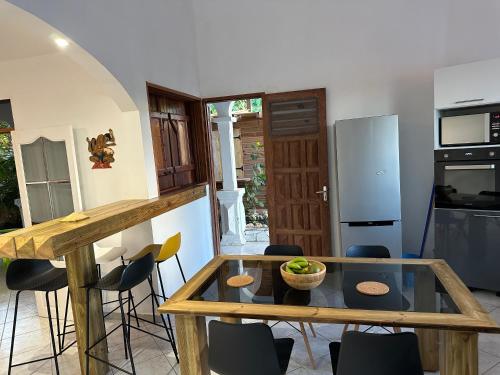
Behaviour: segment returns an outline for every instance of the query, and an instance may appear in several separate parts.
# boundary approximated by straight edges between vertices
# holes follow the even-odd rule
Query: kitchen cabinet
[[[436,231],[435,235],[436,239],[436,258],[443,258],[460,277],[468,287],[472,287],[500,291],[500,274],[497,269],[500,262],[500,211],[461,210],[435,209],[435,215]]]
[[[442,68],[435,71],[434,76],[435,109],[440,109],[473,106],[496,103],[500,103],[500,88],[498,85],[500,78],[500,58]]]

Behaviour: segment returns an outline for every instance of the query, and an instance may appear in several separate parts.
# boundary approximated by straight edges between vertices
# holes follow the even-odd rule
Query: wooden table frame
[[[96,281],[98,276],[92,244],[97,241],[153,218],[171,210],[198,199],[206,195],[206,185],[202,184],[184,189],[160,197],[151,199],[124,200],[83,212],[90,218],[75,223],[61,222],[57,219],[8,233],[0,236],[0,257],[38,259],[53,259],[64,255],[66,263],[80,363],[81,373],[85,375],[86,319],[86,295],[84,286]],[[90,341],[93,342],[104,335],[105,330],[101,297],[98,290],[91,290],[90,314],[92,317],[90,329]],[[90,359],[90,373],[94,375],[103,375],[107,373],[107,364]],[[93,350],[95,355],[106,360],[108,353],[106,340],[102,340]],[[138,253],[142,249],[136,249]]]
[[[426,370],[433,371],[440,369],[442,375],[478,375],[478,356],[477,337],[478,332],[500,333],[500,328],[476,300],[465,285],[443,260],[433,259],[381,259],[359,258],[311,257],[313,259],[324,262],[427,265],[431,268],[460,310],[461,314],[385,311],[297,306],[235,303],[229,302],[193,301],[189,299],[219,268],[226,260],[265,261],[285,261],[292,258],[279,256],[233,256],[227,255],[214,258],[168,300],[159,308],[158,312],[176,314],[176,326],[182,375],[209,375],[205,316],[217,316],[226,320],[248,318],[253,319],[314,322],[321,323],[356,324],[415,328],[419,337],[422,361]]]

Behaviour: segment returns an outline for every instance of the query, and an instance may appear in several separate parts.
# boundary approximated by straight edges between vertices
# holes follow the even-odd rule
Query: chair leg
[[[86,375],[90,375],[90,358],[89,353],[90,349],[90,288],[87,288],[86,291],[86,349],[85,353],[86,365]]]
[[[308,322],[309,327],[313,335],[313,337],[317,337],[316,334],[316,333],[313,326],[311,322]]]
[[[156,263],[158,275],[159,275],[160,286],[161,288],[163,300],[166,301],[167,299],[165,290],[161,273],[159,263]],[[168,325],[170,330],[172,333],[172,337],[174,336],[173,332],[173,328],[171,322],[170,316],[171,315],[167,314]],[[173,339],[175,345],[175,338],[174,340]]]
[[[156,293],[154,289],[152,280],[152,276],[149,276],[149,281],[151,292],[151,299],[152,315],[153,321],[156,325],[155,308],[154,299],[155,293]]]
[[[128,359],[128,352],[127,348],[128,346],[127,342],[129,341],[129,334],[130,327],[127,327],[124,316],[123,315],[123,307],[122,302],[123,304],[121,291],[118,294],[118,298],[120,306],[120,311],[122,315],[122,327],[123,339],[125,355],[125,359]]]
[[[354,327],[354,331],[359,331],[360,324],[359,326],[359,324],[355,324]]]
[[[62,342],[62,346],[64,349],[65,334],[66,336],[67,320],[69,304],[69,300],[70,294],[69,289],[68,287],[67,294],[65,309],[64,320],[63,325]]]
[[[54,291],[54,298],[56,309],[56,321],[57,335],[59,350],[59,355],[62,351],[62,346],[61,339],[60,326],[59,311],[58,300],[58,296],[57,291],[58,290]]]
[[[14,345],[16,327],[19,298],[21,291],[18,291],[16,294],[15,307],[14,311],[13,326],[12,331],[11,344],[9,358],[8,375],[12,374],[11,373],[13,355]]]
[[[394,333],[401,333],[401,328],[399,327],[393,327]]]
[[[342,334],[343,334],[348,331],[349,327],[350,324],[344,324],[344,326]]]
[[[177,350],[173,330],[171,335],[167,326],[167,325],[163,316],[163,314],[160,314],[161,320],[162,318],[163,325],[165,329],[173,350],[178,364],[179,362],[178,354]],[[157,307],[159,307],[159,303],[156,294],[153,293],[153,297],[155,302],[156,302]],[[152,281],[150,277],[148,280],[150,284],[151,289],[153,289]],[[170,317],[169,319],[169,324],[170,322]],[[168,314],[167,315],[169,318]]]
[[[263,320],[263,324],[267,324],[266,325],[268,324],[268,320]]]
[[[136,374],[134,361],[133,359],[133,355],[130,342],[130,337],[129,332],[126,331],[130,331],[130,327],[127,327],[123,305],[123,301],[121,292],[120,291],[118,297],[119,299],[121,316],[122,320],[123,332],[126,343],[125,351],[127,352],[127,348],[128,350],[133,374]]]
[[[54,357],[55,366],[56,372],[57,375],[59,375],[58,357],[58,353],[56,349],[55,339],[54,334],[53,326],[50,308],[49,293],[51,292],[46,292],[45,299],[46,297],[46,303],[48,316],[50,333],[51,337],[52,345],[52,349]]]
[[[163,283],[163,281],[160,268],[160,264],[158,263],[156,263],[157,271],[159,279],[161,289],[162,293],[162,296],[164,300],[165,302],[167,298],[166,295]]]
[[[303,322],[299,322],[301,334],[302,334],[303,338],[308,354],[311,364],[313,369],[316,369],[316,365],[315,362],[310,345],[306,331]]]
[[[128,302],[127,300],[128,308],[127,320],[128,328],[128,338],[130,341],[130,333],[131,329],[130,327],[130,323],[131,315],[130,317],[131,309],[131,303],[132,295],[130,289],[128,292]]]
[[[136,307],[133,296],[131,289],[130,291],[130,295],[132,307],[132,309],[134,312],[135,317],[136,321],[137,327],[140,327],[140,324],[137,312]]]
[[[183,279],[184,283],[186,283],[186,279],[184,273],[179,259],[177,254],[175,254],[175,257],[177,261],[181,275]]]

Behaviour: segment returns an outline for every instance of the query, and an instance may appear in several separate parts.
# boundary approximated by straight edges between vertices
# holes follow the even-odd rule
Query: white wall
[[[500,35],[496,18],[500,10],[500,2],[491,0],[478,1],[452,0],[437,1],[383,0],[374,2],[341,0],[261,0],[236,2],[229,0],[194,0],[196,21],[201,94],[205,97],[263,91],[267,93],[321,87],[326,87],[331,175],[331,188],[335,187],[335,170],[333,140],[333,123],[338,119],[395,113],[400,115],[401,180],[404,247],[405,251],[419,251],[433,177],[433,70],[441,66],[496,56],[500,54],[493,46],[497,46]],[[337,218],[335,206],[331,217]],[[331,199],[337,195],[333,190]]]
[[[135,189],[128,187],[137,181],[144,182],[147,196],[153,197],[158,195],[150,128],[146,88],[146,81],[195,95],[199,94],[198,74],[196,60],[195,30],[192,5],[190,1],[178,0],[149,0],[145,2],[130,0],[89,1],[71,0],[53,0],[41,2],[26,0],[9,0],[9,2],[22,8],[45,21],[90,53],[121,83],[132,99],[139,111],[140,133],[135,131],[129,134],[137,140],[131,147],[131,158],[142,161],[145,167],[144,174],[136,174],[130,165],[127,172],[132,176],[121,188],[125,196],[130,191],[129,197],[133,197]],[[181,231],[185,239],[181,251],[187,260],[185,267],[186,273],[192,275],[207,260],[213,256],[210,216],[208,198],[203,198],[185,207],[180,208],[152,220],[152,236],[156,242],[162,242],[176,231]],[[142,152],[142,157],[135,154],[136,150]],[[134,237],[123,235],[132,241]]]
[[[74,131],[75,143],[83,205],[84,209],[95,207],[121,199],[144,198],[147,194],[145,180],[145,168],[141,140],[138,112],[122,112],[112,99],[100,93],[98,84],[82,68],[61,53],[19,60],[13,60],[0,63],[0,97],[11,99],[16,130],[22,130],[72,125]],[[117,144],[114,148],[116,160],[111,169],[91,170],[93,163],[89,161],[88,145],[86,139],[107,132],[110,127],[114,130]]]

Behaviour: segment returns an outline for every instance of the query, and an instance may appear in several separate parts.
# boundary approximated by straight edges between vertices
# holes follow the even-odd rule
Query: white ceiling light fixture
[[[57,46],[61,48],[65,48],[69,46],[69,43],[66,39],[62,38],[58,38],[60,37],[56,38],[55,37],[54,41]]]

